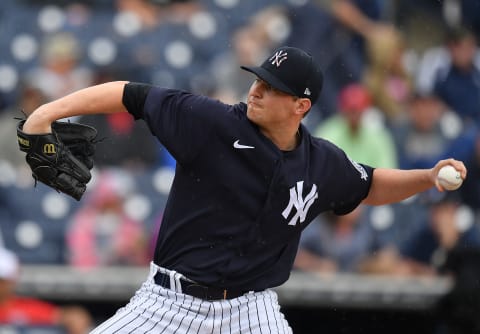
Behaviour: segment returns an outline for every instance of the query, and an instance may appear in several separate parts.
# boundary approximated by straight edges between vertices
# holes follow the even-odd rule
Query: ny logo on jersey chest
[[[290,198],[289,202],[287,206],[282,213],[282,215],[286,220],[290,216],[293,210],[296,209],[296,212],[290,220],[288,224],[294,226],[299,222],[301,223],[305,221],[308,211],[311,206],[318,197],[317,187],[314,183],[309,193],[303,199],[303,185],[304,181],[298,181],[295,187],[290,188]]]

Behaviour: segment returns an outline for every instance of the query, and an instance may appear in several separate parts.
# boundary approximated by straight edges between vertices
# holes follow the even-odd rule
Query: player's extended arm
[[[126,110],[122,102],[123,91],[126,81],[115,81],[85,88],[43,105],[32,112],[27,119],[23,127],[25,133],[36,134],[51,133],[51,123],[59,119],[75,116],[91,114],[125,112]]]
[[[429,169],[402,170],[396,169],[386,169],[378,168],[374,170],[371,187],[368,196],[364,199],[363,203],[370,205],[383,205],[401,201],[416,194],[427,190],[435,186],[440,191],[445,191],[438,183],[437,179],[438,171],[444,166],[451,165],[460,172],[462,179],[466,179],[467,173],[466,168],[462,162],[454,159],[446,159],[438,162],[433,168]]]

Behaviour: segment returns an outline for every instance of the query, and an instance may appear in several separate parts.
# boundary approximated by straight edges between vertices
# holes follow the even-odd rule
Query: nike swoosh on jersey
[[[233,147],[237,149],[252,149],[256,147],[253,146],[243,145],[239,143],[239,140],[237,140],[233,143]]]

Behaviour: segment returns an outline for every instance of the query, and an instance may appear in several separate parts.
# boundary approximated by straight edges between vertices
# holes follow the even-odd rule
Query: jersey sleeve
[[[326,143],[330,148],[327,171],[328,179],[328,191],[330,194],[331,208],[334,213],[338,215],[344,215],[354,210],[367,196],[369,192],[372,180],[373,172],[374,168],[365,164],[359,163],[353,160],[342,150],[331,143]]]
[[[209,142],[215,134],[215,127],[226,114],[230,106],[210,98],[193,94],[180,90],[163,88],[150,85],[130,83],[126,85],[123,98],[123,102],[129,112],[137,119],[144,119],[152,133],[168,150],[179,163],[187,163],[195,158],[199,152],[207,147]]]

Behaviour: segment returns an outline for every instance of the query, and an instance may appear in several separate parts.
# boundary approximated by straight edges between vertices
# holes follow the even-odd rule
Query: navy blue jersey
[[[305,127],[301,126],[301,143],[295,150],[286,152],[279,150],[246,116],[246,103],[228,105],[212,99],[177,90],[131,83],[126,85],[123,101],[128,111],[137,119],[144,119],[152,132],[177,160],[176,173],[163,216],[154,257],[156,264],[179,272],[200,283],[219,287],[259,290],[280,285],[288,279],[296,254],[301,231],[320,213],[329,210],[342,214],[350,212],[368,195],[373,169],[350,160],[344,152],[331,143],[311,136]]]

